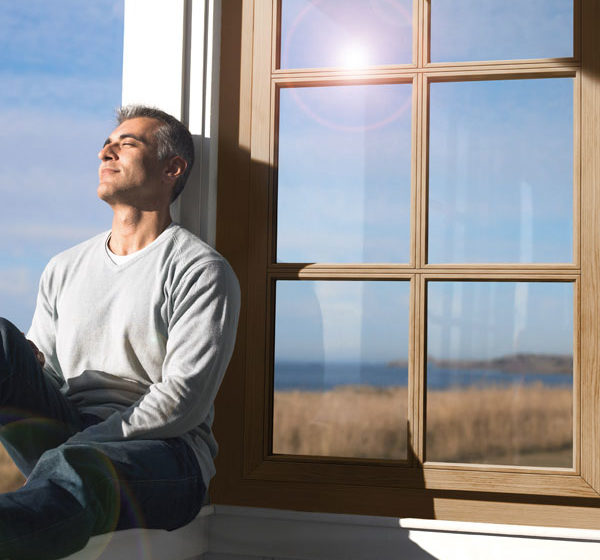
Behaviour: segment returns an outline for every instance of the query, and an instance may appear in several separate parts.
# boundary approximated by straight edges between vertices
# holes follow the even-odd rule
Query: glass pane
[[[431,0],[431,62],[440,62],[524,59],[568,57],[573,56],[573,0],[479,0]]]
[[[273,442],[273,452],[285,454],[403,459],[407,457],[407,372],[409,305],[409,283],[385,281],[277,281],[276,299]]]
[[[433,83],[430,88],[429,213],[428,263],[473,262],[572,262],[573,239],[573,78]]]
[[[407,84],[287,88],[280,91],[280,121],[279,126],[277,260],[283,262],[407,262],[409,258],[410,238],[411,108],[412,85]]]
[[[373,65],[410,64],[412,60],[412,0],[307,0],[282,0],[281,17],[281,68],[333,67],[360,68]]]
[[[427,461],[434,461],[556,467],[571,467],[573,448],[573,287],[571,283],[532,282],[463,282],[428,282],[427,373]]]

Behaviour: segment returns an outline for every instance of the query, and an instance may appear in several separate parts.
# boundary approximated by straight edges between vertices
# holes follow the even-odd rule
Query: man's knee
[[[0,317],[0,373],[2,373],[6,366],[6,361],[14,344],[18,336],[23,336],[15,325],[5,318]]]
[[[114,529],[117,523],[120,504],[120,490],[118,477],[110,460],[91,444],[73,444],[65,443],[55,448],[47,450],[41,457],[30,476],[30,480],[43,479],[49,479],[68,490],[81,503],[87,503],[93,512],[96,523],[94,534]]]
[[[46,451],[40,459],[32,476],[58,476],[71,481],[78,481],[85,486],[85,489],[101,493],[105,493],[118,484],[118,478],[113,465],[109,458],[91,444],[71,444],[66,442],[57,447]]]
[[[8,373],[13,365],[19,364],[22,367],[34,367],[39,365],[39,361],[35,355],[33,344],[27,340],[23,332],[10,321],[4,318],[0,317],[0,373]]]
[[[2,340],[7,339],[12,339],[16,335],[21,334],[17,327],[10,321],[4,317],[0,317],[0,337]]]
[[[62,472],[69,477],[76,473],[82,478],[93,479],[110,479],[114,477],[114,469],[109,459],[92,444],[71,443],[66,442],[54,448],[47,450],[42,456],[39,462],[38,467],[48,471]]]

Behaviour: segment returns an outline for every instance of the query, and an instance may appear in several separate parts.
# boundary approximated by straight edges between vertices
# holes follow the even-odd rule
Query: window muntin
[[[431,0],[431,62],[447,62],[573,57],[573,0],[476,0]]]

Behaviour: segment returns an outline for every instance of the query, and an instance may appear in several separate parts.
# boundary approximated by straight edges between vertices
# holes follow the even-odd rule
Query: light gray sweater
[[[119,441],[129,439],[160,439],[181,436],[189,443],[197,456],[206,486],[215,471],[213,460],[218,448],[211,431],[214,413],[213,402],[233,350],[240,302],[239,284],[227,261],[213,249],[182,227],[176,225],[167,229],[155,242],[123,264],[117,266],[104,250],[108,232],[101,234],[54,257],[43,272],[32,327],[27,335],[46,356],[45,370],[61,384],[61,391],[83,411],[105,419],[72,437],[70,441]]]

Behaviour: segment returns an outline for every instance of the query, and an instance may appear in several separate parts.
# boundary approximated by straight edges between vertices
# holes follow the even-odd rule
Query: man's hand
[[[45,357],[44,355],[31,340],[27,339],[38,361],[42,367],[44,366],[45,362]]]
[[[42,367],[44,366],[45,362],[45,357],[44,355],[31,340],[27,339],[27,340],[31,347],[34,353],[36,358]]]

